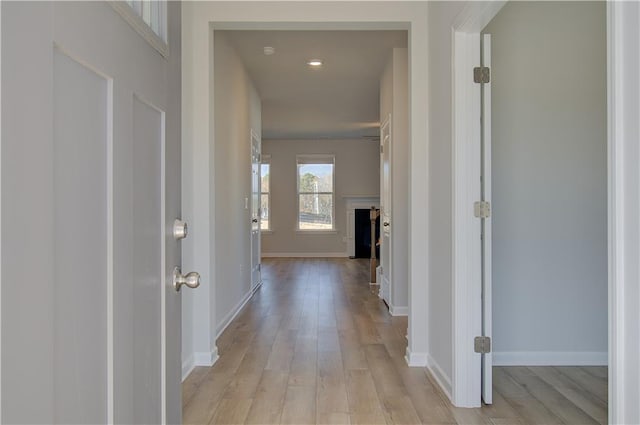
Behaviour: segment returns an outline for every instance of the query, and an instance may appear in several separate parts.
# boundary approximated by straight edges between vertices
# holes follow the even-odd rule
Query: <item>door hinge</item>
[[[490,353],[491,351],[491,338],[486,336],[479,336],[474,338],[474,351],[477,353],[485,354],[486,353]]]
[[[382,144],[380,144],[380,153],[383,154],[384,150],[384,148]]]
[[[257,162],[262,162],[262,155],[263,154],[259,153],[257,155]]]
[[[490,203],[485,201],[479,201],[474,203],[474,216],[478,218],[489,218],[491,214],[491,210]]]
[[[477,83],[485,84],[490,82],[490,68],[488,67],[475,67],[473,70],[474,78],[474,82]]]

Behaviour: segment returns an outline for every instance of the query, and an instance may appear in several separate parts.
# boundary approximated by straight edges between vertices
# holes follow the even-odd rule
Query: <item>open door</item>
[[[253,291],[261,282],[261,249],[260,245],[261,239],[261,213],[260,209],[261,205],[261,141],[259,136],[251,129],[251,169],[252,173],[251,182],[252,189],[251,198],[251,287]]]
[[[481,218],[482,250],[482,335],[491,341],[492,335],[492,259],[491,252],[492,240],[491,215],[490,213]],[[491,205],[491,77],[488,82],[481,84],[481,177],[481,200]],[[491,349],[482,355],[482,399],[485,404],[492,404],[492,353]],[[488,33],[481,36],[481,66],[491,69],[491,37]]]
[[[180,242],[172,236],[174,220],[180,216],[181,5],[176,2],[6,2],[1,2],[2,56],[1,224],[2,246],[2,423],[181,423],[180,294],[172,287],[173,271],[181,262]],[[196,284],[193,274],[186,284]]]
[[[392,268],[391,259],[391,242],[390,244],[392,221],[391,196],[391,117],[390,113],[381,126],[381,189],[381,229],[380,254],[381,266],[380,293],[380,297],[390,306]]]

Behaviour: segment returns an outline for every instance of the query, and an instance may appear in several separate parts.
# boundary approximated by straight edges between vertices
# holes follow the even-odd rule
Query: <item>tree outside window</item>
[[[308,156],[298,156],[297,160],[298,180],[298,230],[334,230],[334,157],[327,155],[310,155]]]
[[[268,158],[266,160],[263,155],[263,161],[261,165],[261,203],[260,208],[261,226],[261,230],[271,230],[270,223],[270,164]]]

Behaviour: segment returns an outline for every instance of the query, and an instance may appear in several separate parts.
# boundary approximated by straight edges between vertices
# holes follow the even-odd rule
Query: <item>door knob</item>
[[[193,289],[196,288],[200,285],[200,277],[199,273],[195,272],[191,272],[186,274],[187,275],[182,275],[180,268],[175,267],[173,277],[173,285],[176,291],[180,291],[182,285],[186,285],[188,287]]]
[[[187,223],[179,219],[175,219],[173,229],[173,235],[176,240],[180,240],[186,238],[188,234],[188,228]]]
[[[390,226],[390,223],[389,222],[385,222],[384,221],[383,226],[386,227]]]
[[[258,221],[258,219],[254,218],[253,220],[252,218],[252,223],[257,223]]]

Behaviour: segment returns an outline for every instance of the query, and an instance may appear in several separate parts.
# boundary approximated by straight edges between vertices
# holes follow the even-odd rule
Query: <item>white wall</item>
[[[609,111],[609,228],[610,232],[609,269],[610,288],[609,297],[610,336],[609,369],[609,424],[635,424],[640,422],[640,350],[640,270],[638,263],[640,252],[640,142],[640,127],[637,120],[640,115],[640,83],[637,77],[640,73],[640,4],[636,2],[612,2],[608,5]]]
[[[428,24],[429,34],[429,72],[428,76],[429,90],[429,152],[428,156],[429,188],[429,209],[428,213],[429,231],[429,267],[428,271],[429,291],[428,303],[429,367],[447,390],[451,391],[453,345],[452,338],[452,182],[451,174],[452,170],[452,102],[451,98],[452,76],[452,58],[451,27],[456,17],[464,8],[466,2],[429,2]]]
[[[607,364],[607,273],[606,80],[606,23],[604,2],[513,2],[507,4],[484,30],[492,35],[492,103],[493,330],[494,363],[499,364]]]
[[[391,300],[390,311],[394,314],[404,314],[408,308],[408,251],[409,179],[408,164],[409,160],[408,81],[408,50],[404,48],[394,48],[390,54],[389,59],[381,77],[380,92],[380,120],[384,122],[391,113],[391,205],[392,217],[391,248]]]
[[[224,32],[216,31],[214,37],[214,55],[213,106],[215,111],[214,136],[208,148],[208,158],[213,167],[208,168],[210,175],[189,176],[198,193],[208,192],[205,198],[210,213],[208,230],[191,225],[190,233],[201,238],[205,237],[212,246],[202,246],[206,253],[216,252],[216,257],[205,258],[206,266],[198,271],[205,269],[201,287],[194,291],[184,291],[183,296],[183,376],[195,365],[210,365],[217,359],[215,340],[250,295],[250,222],[249,209],[245,207],[245,199],[250,197],[250,130],[261,134],[261,113],[260,98],[236,52],[228,43]],[[185,197],[194,201],[197,196],[187,187]],[[195,254],[186,255],[187,260],[195,258]],[[209,238],[207,232],[210,228],[213,236]],[[206,179],[206,185],[202,185],[202,179]]]
[[[219,334],[223,327],[228,323],[229,315],[234,314],[238,306],[250,292],[250,210],[245,204],[251,193],[251,129],[260,136],[261,132],[261,100],[235,50],[229,45],[225,32],[215,31],[214,36],[214,99],[215,122],[214,169],[215,223],[214,227],[216,260],[215,280],[216,284],[216,333]]]
[[[264,140],[262,146],[263,154],[270,155],[271,231],[262,233],[262,253],[269,256],[310,254],[319,255],[348,256],[346,249],[346,207],[345,196],[358,195],[373,197],[379,196],[379,146],[377,142],[359,139],[353,140]],[[297,213],[296,158],[297,154],[335,154],[335,232],[323,233],[312,233],[296,231],[298,217]]]

